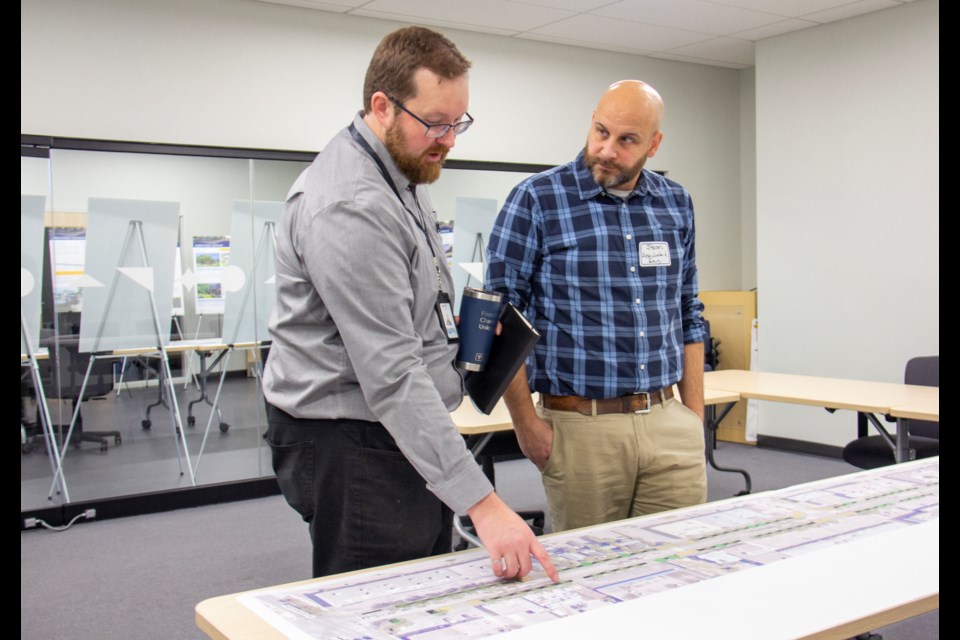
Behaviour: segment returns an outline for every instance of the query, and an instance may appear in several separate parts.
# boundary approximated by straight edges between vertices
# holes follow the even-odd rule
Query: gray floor
[[[85,402],[82,410],[86,429],[118,430],[123,442],[118,447],[110,437],[105,453],[94,443],[84,443],[77,447],[69,447],[64,460],[64,469],[71,500],[75,502],[187,487],[191,484],[185,460],[175,438],[169,411],[164,407],[156,407],[150,410],[151,428],[145,429],[142,425],[147,406],[157,400],[157,389],[154,381],[150,387],[125,388],[120,395],[113,393],[104,398]],[[217,420],[212,423],[203,452],[199,459],[210,408],[202,404],[195,407],[196,425],[185,427],[190,456],[197,470],[197,480],[199,485],[272,475],[268,448],[261,437],[265,424],[255,380],[250,378],[227,378],[221,398],[222,418],[230,426],[226,432],[221,432]],[[49,461],[42,440],[38,440],[30,453],[21,455],[21,510],[36,509],[62,503],[62,496],[55,494],[48,500],[52,481]],[[71,418],[72,403],[50,404],[54,423],[68,426]],[[184,390],[182,383],[176,386],[181,413],[185,416],[189,402],[199,396],[194,386]]]
[[[21,638],[93,638],[105,640],[135,637],[144,639],[203,638],[193,623],[193,606],[205,598],[309,577],[309,542],[306,527],[281,498],[276,497],[146,516],[81,524],[65,532],[31,531],[21,534]],[[721,463],[748,468],[753,474],[755,492],[854,471],[841,461],[725,444],[716,453]],[[517,509],[545,507],[537,472],[530,463],[524,460],[497,464],[497,483],[506,500]],[[886,640],[930,639],[939,637],[939,611],[935,611],[881,630]],[[710,500],[730,497],[743,487],[738,475],[710,473]],[[720,629],[716,637],[726,637]]]

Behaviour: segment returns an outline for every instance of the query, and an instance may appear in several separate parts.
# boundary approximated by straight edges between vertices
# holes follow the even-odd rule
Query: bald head
[[[607,113],[618,114],[627,119],[633,120],[652,128],[651,134],[659,132],[664,109],[663,101],[660,95],[653,87],[639,80],[622,80],[611,85],[601,97],[597,106],[597,111]]]
[[[599,185],[608,189],[630,190],[635,187],[646,160],[656,154],[662,137],[660,126],[663,114],[663,101],[658,92],[646,83],[635,80],[624,80],[612,84],[601,97],[593,114],[591,127],[585,150],[585,162]]]

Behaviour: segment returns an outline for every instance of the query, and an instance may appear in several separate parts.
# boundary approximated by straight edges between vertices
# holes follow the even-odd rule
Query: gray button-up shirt
[[[345,129],[335,137],[299,179],[290,195],[277,234],[277,302],[269,325],[273,342],[264,375],[264,393],[269,403],[295,417],[318,419],[346,418],[380,422],[389,430],[403,453],[423,477],[429,489],[456,512],[463,513],[493,489],[466,448],[448,413],[460,404],[463,392],[460,374],[453,365],[457,346],[448,343],[435,309],[440,287],[453,298],[452,282],[436,230],[436,217],[425,188],[417,185],[414,196],[408,181],[395,166],[388,152],[358,114],[353,125],[380,158],[403,198],[403,205],[381,175],[376,164]]]

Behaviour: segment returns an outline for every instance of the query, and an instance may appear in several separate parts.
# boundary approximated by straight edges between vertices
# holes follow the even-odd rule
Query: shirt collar
[[[353,124],[358,133],[364,138],[382,161],[395,185],[402,194],[408,190],[410,186],[410,181],[396,166],[394,160],[385,146],[373,132],[369,127],[363,118],[363,112],[358,112],[355,116]]]
[[[605,189],[598,185],[585,163],[585,155],[582,149],[575,161],[575,175],[581,198],[585,200],[594,198],[601,194],[605,193]],[[646,169],[643,169],[636,186],[631,192],[630,197],[637,195],[644,195],[663,196],[661,185],[654,178],[654,174]]]

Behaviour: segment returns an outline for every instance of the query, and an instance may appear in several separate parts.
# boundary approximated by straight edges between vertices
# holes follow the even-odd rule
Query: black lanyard
[[[352,123],[349,128],[350,133],[355,140],[364,150],[376,164],[381,175],[386,184],[390,187],[398,199],[401,205],[411,216],[420,230],[427,236],[426,229],[421,217],[416,215],[408,208],[401,195],[397,187],[380,157],[357,130]],[[433,249],[431,244],[431,253],[433,253]],[[412,192],[416,200],[415,192]]]
[[[413,218],[415,223],[424,235],[426,241],[431,254],[437,275],[439,290],[443,292],[443,285],[439,263],[427,230],[422,221],[422,215],[418,216],[408,208],[397,187],[380,157],[358,131],[353,123],[349,127],[350,134],[376,164],[384,181],[391,189],[406,212]],[[411,185],[411,193],[416,201],[415,187]]]

